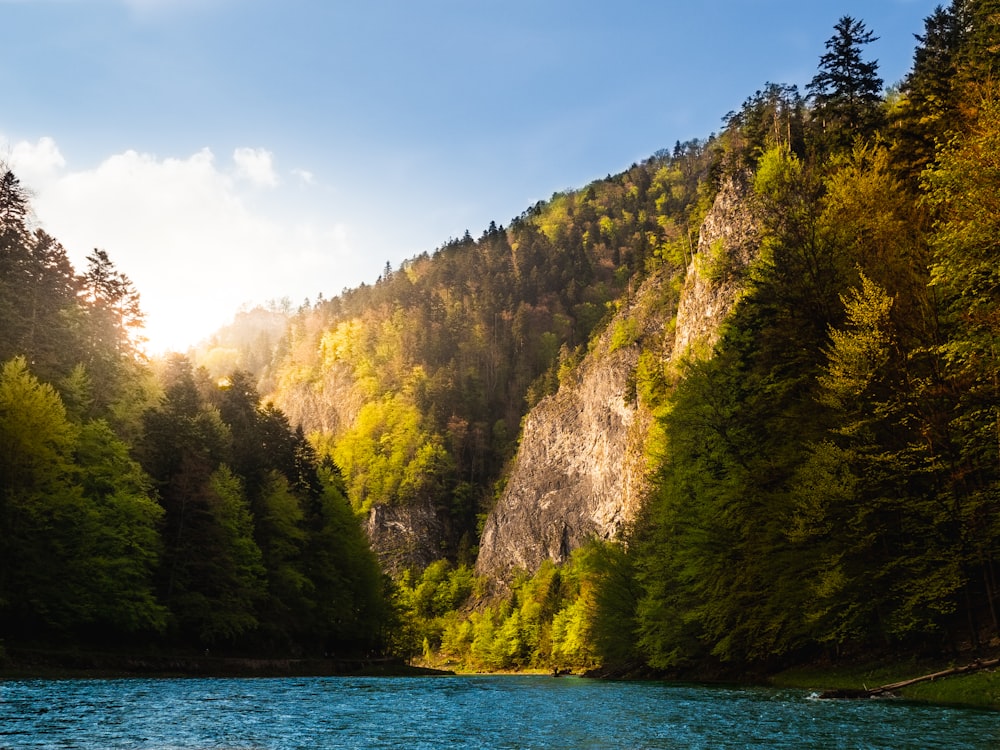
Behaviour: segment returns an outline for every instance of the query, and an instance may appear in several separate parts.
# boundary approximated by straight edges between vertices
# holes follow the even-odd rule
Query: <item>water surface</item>
[[[1000,748],[1000,713],[913,704],[892,700],[855,702],[814,700],[807,692],[758,688],[727,688],[640,682],[617,683],[571,678],[523,676],[439,678],[357,678],[34,680],[0,682],[0,748],[158,749],[281,750],[327,748],[883,748]]]

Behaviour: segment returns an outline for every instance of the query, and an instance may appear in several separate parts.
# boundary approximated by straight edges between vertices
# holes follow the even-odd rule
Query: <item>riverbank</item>
[[[972,666],[975,657],[967,655],[951,662],[938,659],[923,659],[908,657],[845,664],[817,663],[795,667],[776,674],[737,674],[732,672],[671,674],[666,675],[639,664],[617,669],[603,668],[579,671],[578,676],[615,681],[665,681],[709,685],[749,684],[798,689],[818,694],[837,691],[859,698],[868,691],[959,667],[965,669]],[[889,691],[874,697],[887,698],[892,697],[920,703],[969,707],[1000,711],[1000,668],[990,663],[1000,656],[998,652],[980,658],[986,663],[986,668],[948,675]],[[540,669],[491,672],[489,674],[525,674],[552,675],[552,670]],[[481,670],[467,669],[461,664],[450,662],[447,666],[458,674],[485,674]],[[574,674],[560,671],[560,675]]]
[[[830,691],[842,691],[862,693],[884,686],[915,679],[922,676],[944,671],[951,667],[960,666],[959,662],[912,658],[900,661],[881,661],[847,665],[816,664],[792,668],[771,677],[769,683],[775,687],[799,688],[817,692]],[[905,700],[929,703],[1000,710],[1000,669],[991,668],[951,675],[918,683],[892,691],[892,695]]]
[[[258,658],[207,653],[134,653],[67,650],[9,648],[0,666],[0,679],[31,679],[146,677],[260,677],[327,676],[429,676],[454,674],[450,671],[409,665],[403,659],[378,657],[282,658]]]
[[[412,665],[399,658],[255,658],[241,656],[182,653],[131,653],[9,648],[0,666],[0,679],[49,679],[147,677],[203,677],[436,676],[483,673],[479,671]],[[902,661],[882,661],[848,665],[819,663],[788,669],[762,681],[775,687],[801,689],[818,693],[837,690],[860,693],[956,666],[942,661],[910,658]],[[1000,669],[993,668],[970,673],[958,674],[912,685],[893,692],[894,696],[909,701],[1000,710]],[[659,676],[647,670],[634,670],[626,674],[583,673],[587,676],[616,680],[656,680]],[[519,674],[552,675],[550,670],[525,670]]]

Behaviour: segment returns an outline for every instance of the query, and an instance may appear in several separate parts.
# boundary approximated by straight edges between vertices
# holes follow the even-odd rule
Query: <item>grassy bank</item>
[[[794,668],[771,677],[771,683],[777,687],[799,688],[819,691],[839,689],[852,690],[866,690],[937,672],[958,664],[947,662],[910,659],[905,661],[842,665],[813,665]],[[978,672],[951,676],[916,684],[895,692],[902,699],[949,705],[959,705],[996,710],[1000,710],[1000,670],[985,670]]]

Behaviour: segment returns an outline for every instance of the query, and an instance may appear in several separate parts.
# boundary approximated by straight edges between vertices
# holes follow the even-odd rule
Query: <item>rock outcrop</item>
[[[504,491],[485,522],[476,570],[503,588],[517,569],[533,572],[547,559],[560,563],[590,538],[613,539],[633,520],[648,490],[646,443],[652,415],[635,397],[635,372],[641,352],[650,352],[663,364],[680,356],[709,352],[717,337],[719,326],[737,300],[746,270],[756,257],[759,244],[754,221],[747,206],[745,185],[736,182],[723,186],[701,228],[696,256],[687,270],[679,301],[666,276],[654,274],[622,309],[557,393],[542,400],[525,419],[520,447]]]
[[[441,544],[451,536],[450,520],[446,511],[438,507],[432,500],[426,499],[409,503],[394,505],[382,504],[372,505],[364,526],[372,548],[375,552],[384,570],[395,575],[408,568],[422,569],[441,557]]]
[[[759,244],[758,227],[747,204],[748,189],[742,181],[729,181],[721,188],[700,229],[697,250],[694,260],[688,267],[678,307],[672,356],[675,360],[685,356],[708,354],[717,340],[721,323],[735,304],[744,284],[745,272],[758,256]]]
[[[535,571],[546,558],[561,563],[589,538],[615,538],[634,516],[647,490],[645,439],[652,416],[636,399],[634,379],[640,352],[661,337],[676,307],[663,299],[668,284],[661,275],[648,280],[629,305],[618,314],[557,393],[542,400],[525,419],[520,448],[502,496],[485,522],[476,571],[503,585],[517,569]]]

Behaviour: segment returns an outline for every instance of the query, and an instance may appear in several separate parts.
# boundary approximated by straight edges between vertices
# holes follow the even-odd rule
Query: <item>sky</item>
[[[293,307],[376,280],[383,270],[465,234],[480,235],[492,220],[504,225],[536,202],[624,169],[678,142],[720,131],[723,118],[768,82],[806,87],[840,16],[859,18],[880,38],[864,50],[866,59],[877,59],[886,85],[898,83],[910,68],[917,35],[939,0],[459,0],[0,0],[0,155],[31,192],[36,224],[60,241],[80,273],[94,248],[104,249],[140,292],[150,353],[186,349],[224,325],[242,308],[288,299]]]

